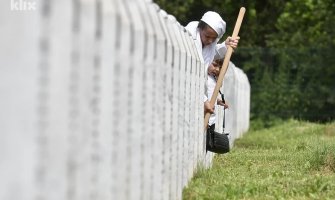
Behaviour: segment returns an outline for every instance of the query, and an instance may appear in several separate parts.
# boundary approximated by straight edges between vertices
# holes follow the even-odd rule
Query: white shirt
[[[209,100],[212,96],[216,85],[216,81],[214,77],[210,75],[208,75],[207,80],[207,86],[206,95],[208,98]],[[214,109],[214,113],[210,115],[209,121],[208,123],[210,127],[212,125],[215,124],[216,120],[216,114]],[[215,108],[217,104],[217,101],[215,101]]]

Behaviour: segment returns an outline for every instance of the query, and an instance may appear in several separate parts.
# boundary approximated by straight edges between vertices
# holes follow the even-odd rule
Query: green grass
[[[255,199],[259,200],[266,199],[335,199],[335,123],[327,124],[319,124],[290,120],[270,128],[251,131],[246,134],[242,139],[235,141],[235,145],[231,152],[227,154],[215,156],[212,169],[206,170],[199,170],[189,184],[183,191],[183,199],[206,199],[211,200],[234,199]]]

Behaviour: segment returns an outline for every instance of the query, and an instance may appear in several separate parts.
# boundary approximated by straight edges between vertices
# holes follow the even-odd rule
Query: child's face
[[[213,76],[217,76],[215,77],[219,76],[220,71],[222,64],[223,63],[218,60],[215,60],[215,62],[214,60],[208,68],[208,74]]]

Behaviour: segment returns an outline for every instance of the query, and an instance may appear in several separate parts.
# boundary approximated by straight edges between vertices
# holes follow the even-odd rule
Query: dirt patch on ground
[[[329,137],[335,137],[335,123],[331,123],[333,124],[328,124],[330,125],[326,126],[325,131],[325,135]]]

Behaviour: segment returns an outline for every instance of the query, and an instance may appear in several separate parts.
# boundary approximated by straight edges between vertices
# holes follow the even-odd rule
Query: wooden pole
[[[218,94],[220,89],[222,85],[223,79],[228,67],[231,56],[233,52],[233,48],[230,46],[228,46],[228,48],[224,58],[224,61],[218,77],[217,80],[217,81],[213,94],[210,101],[210,106],[212,107],[214,106],[217,99]],[[232,37],[234,40],[238,35],[246,9],[243,7],[241,7],[239,13],[233,32]],[[207,129],[209,119],[211,114],[207,112],[205,115],[204,124],[204,128]]]

